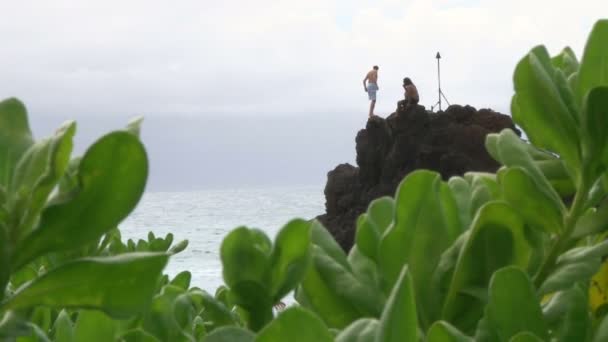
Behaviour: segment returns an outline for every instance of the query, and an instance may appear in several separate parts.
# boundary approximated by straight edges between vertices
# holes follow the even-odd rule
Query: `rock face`
[[[356,137],[357,167],[347,164],[341,164],[328,173],[328,180],[324,191],[326,200],[326,213],[317,217],[329,230],[345,250],[349,250],[353,243],[356,218],[365,211],[368,205],[372,200],[385,195],[393,196],[399,183],[408,173],[418,169],[429,169],[437,171],[444,179],[470,171],[495,172],[499,166],[486,151],[484,146],[485,136],[489,133],[498,132],[505,128],[510,128],[519,133],[509,116],[486,109],[477,110],[470,106],[451,105],[445,112],[433,113],[427,112],[423,106],[406,108],[400,103],[396,111],[385,119],[375,116],[368,120],[366,128],[359,131]]]

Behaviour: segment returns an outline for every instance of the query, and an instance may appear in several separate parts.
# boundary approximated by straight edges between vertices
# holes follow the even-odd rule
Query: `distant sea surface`
[[[172,257],[165,272],[171,276],[185,270],[192,272],[191,286],[196,286],[213,293],[217,287],[223,284],[219,251],[222,238],[233,229],[243,225],[264,230],[272,240],[280,228],[291,219],[296,217],[310,219],[325,212],[323,186],[292,186],[227,190],[213,190],[190,192],[158,192],[146,193],[133,213],[120,226],[124,242],[128,239],[147,239],[148,232],[152,231],[157,236],[164,236],[168,233],[174,233],[174,244],[184,239],[190,240],[186,250]]]

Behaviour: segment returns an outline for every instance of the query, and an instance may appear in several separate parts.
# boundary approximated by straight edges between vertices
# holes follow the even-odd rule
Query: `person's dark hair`
[[[380,68],[376,65],[374,65],[373,68],[374,70],[378,70]]]
[[[409,85],[413,85],[413,83],[410,78],[406,77],[403,80],[403,84],[404,86]]]

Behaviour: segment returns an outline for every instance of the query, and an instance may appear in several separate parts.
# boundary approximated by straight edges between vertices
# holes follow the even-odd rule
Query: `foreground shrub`
[[[532,144],[524,142],[510,130],[487,136],[486,147],[490,154],[503,165],[496,174],[471,173],[445,181],[435,172],[417,171],[408,175],[399,186],[394,199],[387,197],[375,200],[358,220],[354,247],[346,254],[319,222],[310,222],[295,246],[287,254],[281,238],[291,233],[290,223],[281,231],[273,246],[261,231],[240,228],[229,234],[222,245],[222,259],[227,290],[251,331],[236,327],[218,329],[208,336],[209,341],[328,341],[479,341],[602,341],[608,336],[607,300],[608,266],[604,262],[608,249],[608,96],[608,20],[596,24],[589,38],[580,64],[571,49],[567,48],[552,59],[544,47],[536,47],[518,63],[514,75],[515,93],[512,104],[513,118],[525,131]],[[298,305],[271,319],[269,306],[293,288]],[[292,274],[290,282],[277,281],[275,265],[284,265]],[[286,254],[285,262],[276,261]]]

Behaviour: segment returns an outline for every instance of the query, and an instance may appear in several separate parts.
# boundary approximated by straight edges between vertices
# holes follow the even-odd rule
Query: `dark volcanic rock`
[[[445,112],[433,113],[427,112],[423,106],[410,107],[406,111],[400,102],[396,111],[385,119],[375,116],[369,119],[365,128],[358,132],[356,137],[357,167],[347,164],[341,164],[328,173],[328,178],[324,193],[326,198],[326,214],[317,217],[329,230],[345,250],[349,250],[353,243],[356,218],[367,209],[367,205],[374,199],[386,195],[393,195],[399,183],[408,173],[418,169],[429,169],[437,171],[445,179],[471,171],[495,172],[499,166],[487,153],[484,146],[485,136],[489,133],[498,132],[505,128],[511,128],[519,134],[510,117],[487,109],[477,110],[470,106],[451,105]]]

